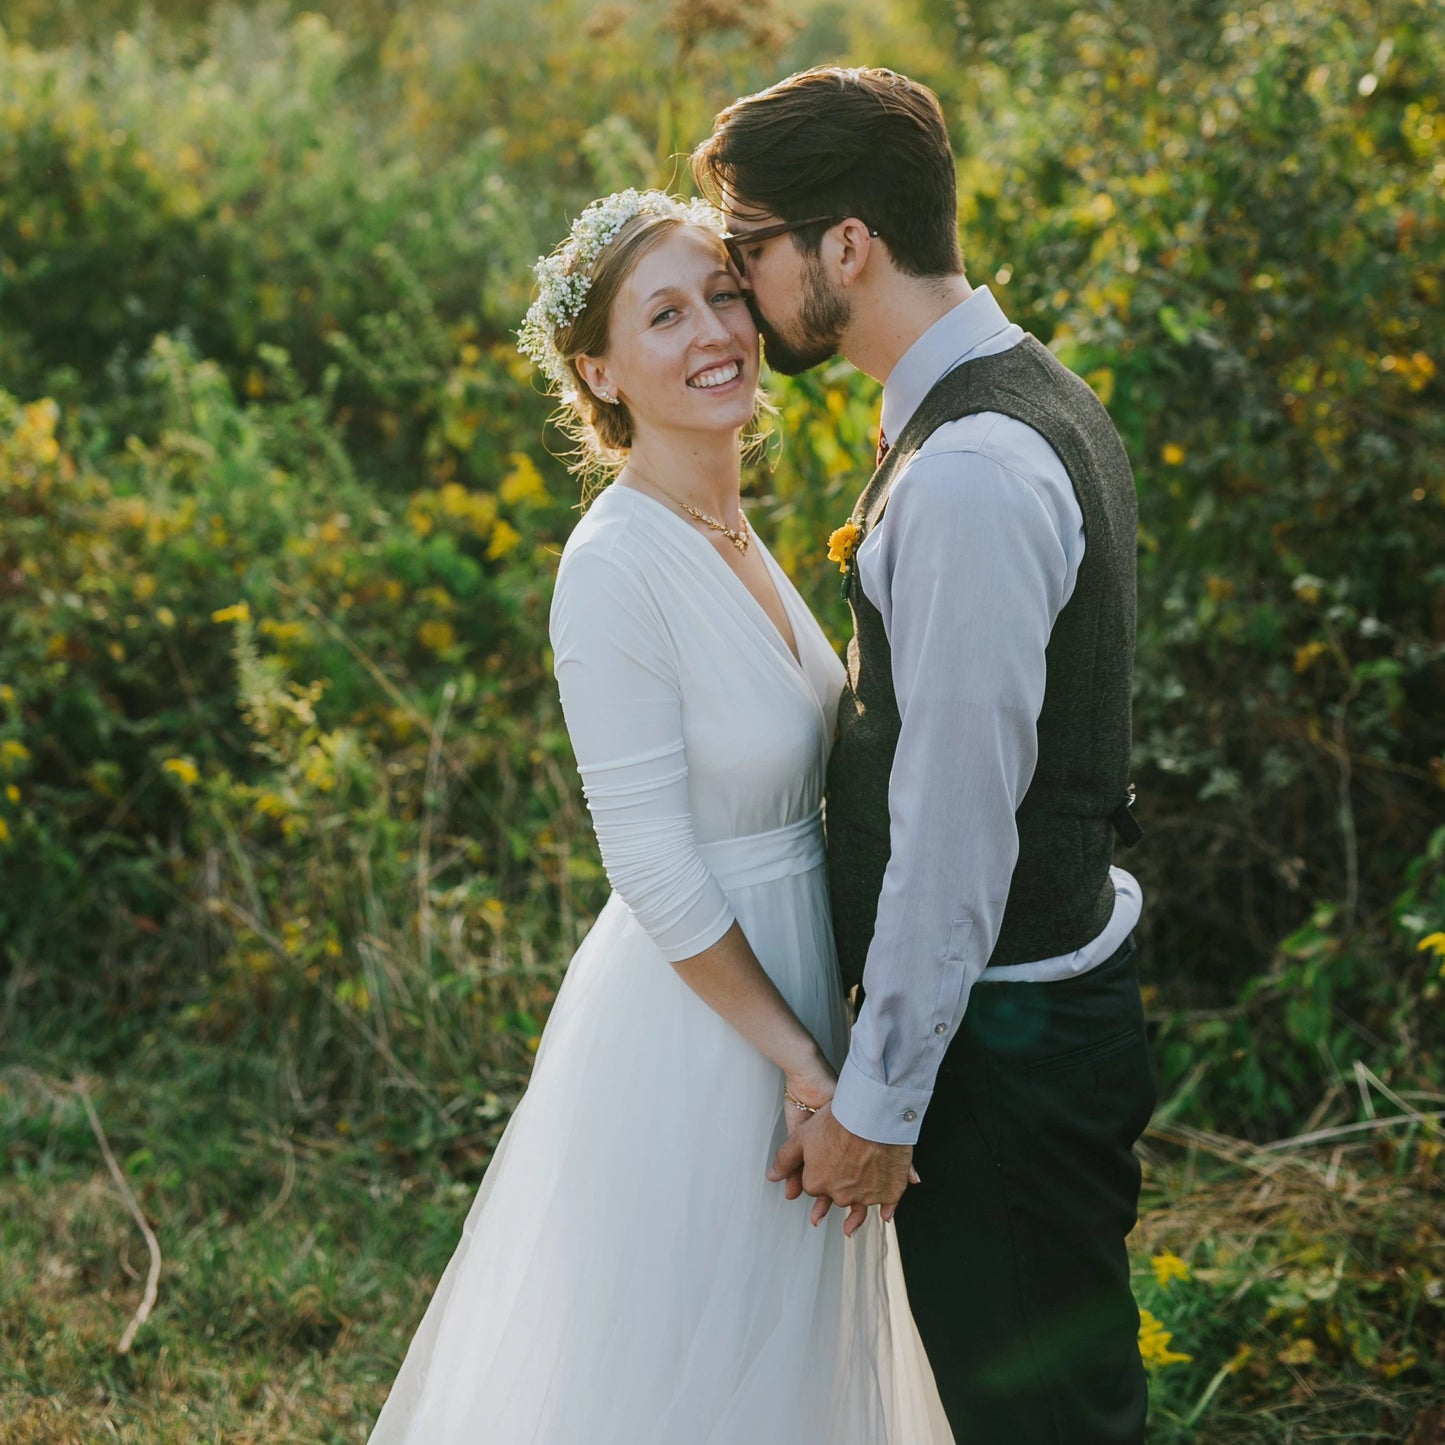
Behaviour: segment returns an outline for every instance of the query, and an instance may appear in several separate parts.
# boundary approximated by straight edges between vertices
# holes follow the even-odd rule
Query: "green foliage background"
[[[0,36],[0,1028],[16,1061],[149,1080],[191,1070],[200,1096],[255,1109],[286,1138],[340,1133],[367,1178],[475,1177],[515,1100],[565,959],[606,893],[550,682],[545,613],[577,496],[512,333],[527,302],[530,264],[592,195],[626,184],[686,184],[685,154],[726,100],[815,61],[890,63],[937,88],[955,130],[968,272],[1097,388],[1122,431],[1139,481],[1141,582],[1135,761],[1147,842],[1126,860],[1146,886],[1145,966],[1164,1097],[1158,1124],[1268,1141],[1371,1122],[1377,1106],[1425,1113],[1441,1104],[1445,927],[1445,295],[1445,23],[1430,0],[1071,6],[844,0],[500,4],[381,0],[320,12],[175,0],[158,8],[17,0]],[[839,364],[771,389],[779,411],[768,455],[749,482],[755,522],[838,638],[845,625],[824,543],[867,474],[877,389]],[[1349,1313],[1321,1285],[1260,1306],[1260,1328],[1379,1384],[1441,1363],[1439,1234],[1372,1268],[1394,1291]],[[19,1173],[55,1163],[54,1135],[29,1106],[14,1116]],[[1437,1191],[1431,1126],[1412,1124],[1392,1165]],[[1197,1403],[1220,1359],[1171,1373]],[[183,1209],[156,1158],[148,1201]],[[1213,1266],[1231,1290],[1238,1253]]]

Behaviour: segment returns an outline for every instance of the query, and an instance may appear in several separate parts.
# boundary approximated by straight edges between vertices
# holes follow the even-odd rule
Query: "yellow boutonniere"
[[[863,537],[863,528],[850,521],[832,532],[829,538],[827,559],[838,564],[840,571],[846,573],[850,563]]]

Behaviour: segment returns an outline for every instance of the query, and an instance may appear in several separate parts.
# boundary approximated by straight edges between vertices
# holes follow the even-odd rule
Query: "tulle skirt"
[[[572,961],[544,1032],[529,1088],[508,1126],[371,1438],[371,1445],[951,1445],[952,1439],[907,1304],[893,1230],[874,1212],[852,1240],[844,1239],[837,1209],[815,1230],[806,1197],[792,1202],[764,1174],[783,1132],[780,1072],[690,991],[614,895]],[[772,861],[722,843],[707,850],[759,958],[791,1005],[837,1062],[846,1047],[846,1014],[837,975],[819,845],[806,840]]]

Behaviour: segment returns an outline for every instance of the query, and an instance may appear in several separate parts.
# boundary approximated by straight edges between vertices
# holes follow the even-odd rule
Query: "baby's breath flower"
[[[572,224],[569,235],[552,254],[539,259],[534,269],[539,290],[518,333],[518,350],[531,359],[553,385],[565,391],[567,383],[566,365],[556,343],[556,333],[576,319],[584,310],[599,256],[629,222],[642,215],[667,216],[721,232],[720,215],[703,201],[684,202],[661,191],[629,188],[591,203]]]

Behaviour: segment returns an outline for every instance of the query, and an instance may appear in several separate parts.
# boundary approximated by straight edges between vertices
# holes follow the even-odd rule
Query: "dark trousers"
[[[1063,982],[978,985],[972,992],[962,1030],[945,1056],[914,1159],[923,1183],[907,1192],[895,1217],[909,1296],[958,1445],[1142,1445],[1147,1393],[1137,1346],[1138,1313],[1131,1294],[1125,1238],[1135,1221],[1141,1174],[1132,1148],[1153,1111],[1155,1089],[1131,938],[1104,965]]]

